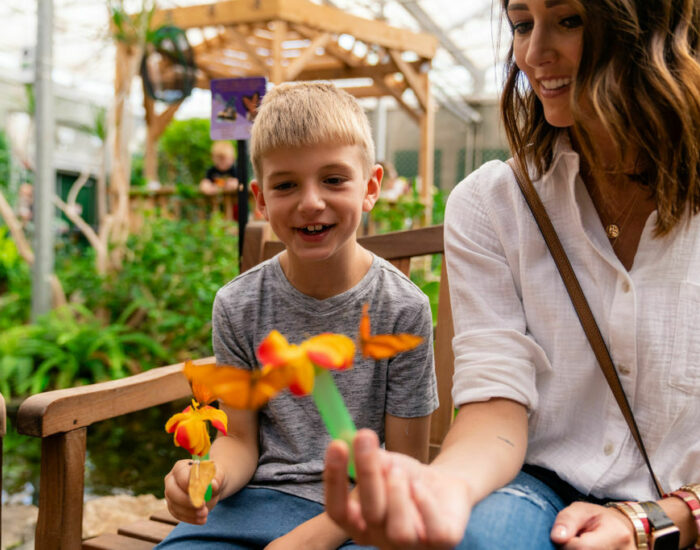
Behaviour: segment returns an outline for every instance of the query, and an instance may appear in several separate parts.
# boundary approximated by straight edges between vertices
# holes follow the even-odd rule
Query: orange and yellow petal
[[[343,370],[351,367],[355,353],[355,345],[351,338],[344,335],[331,333],[325,333],[306,340],[302,345],[309,359],[315,364],[326,369]]]
[[[227,416],[225,412],[219,409],[205,405],[199,412],[200,417],[205,421],[209,421],[213,427],[219,431],[224,435],[227,435]]]
[[[265,365],[277,366],[281,366],[295,359],[300,353],[298,346],[290,345],[285,337],[274,329],[260,344],[257,351],[257,356],[260,362]]]
[[[186,449],[190,454],[202,456],[208,453],[211,443],[206,422],[202,420],[196,411],[189,413],[181,413],[172,418],[179,417],[170,427],[174,433],[174,441],[175,445]]]
[[[314,376],[315,376],[313,364],[308,360],[301,360],[295,362],[287,367],[290,377],[289,384],[289,389],[294,395],[301,396],[310,394],[314,386]]]

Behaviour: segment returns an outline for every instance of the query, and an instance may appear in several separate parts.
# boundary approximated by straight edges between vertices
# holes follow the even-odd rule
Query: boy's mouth
[[[297,230],[301,232],[306,235],[316,235],[322,233],[334,226],[330,224],[309,224],[309,225],[297,228]]]

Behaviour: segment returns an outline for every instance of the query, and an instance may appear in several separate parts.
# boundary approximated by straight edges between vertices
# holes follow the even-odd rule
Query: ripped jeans
[[[555,550],[550,538],[550,532],[557,515],[566,505],[553,489],[534,477],[521,471],[511,483],[493,493],[477,504],[472,511],[464,538],[457,548],[459,550],[488,550],[507,549],[530,550]]]

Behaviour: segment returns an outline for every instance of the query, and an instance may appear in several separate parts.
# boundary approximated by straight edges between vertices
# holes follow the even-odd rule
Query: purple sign
[[[217,79],[211,81],[212,108],[211,115],[211,126],[210,135],[213,140],[244,140],[249,138],[252,125],[258,107],[266,90],[266,79],[262,77]]]

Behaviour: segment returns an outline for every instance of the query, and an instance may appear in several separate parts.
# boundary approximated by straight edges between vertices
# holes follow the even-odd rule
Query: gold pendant
[[[606,231],[608,238],[613,239],[619,237],[620,231],[619,227],[615,224],[610,224],[606,227]]]

